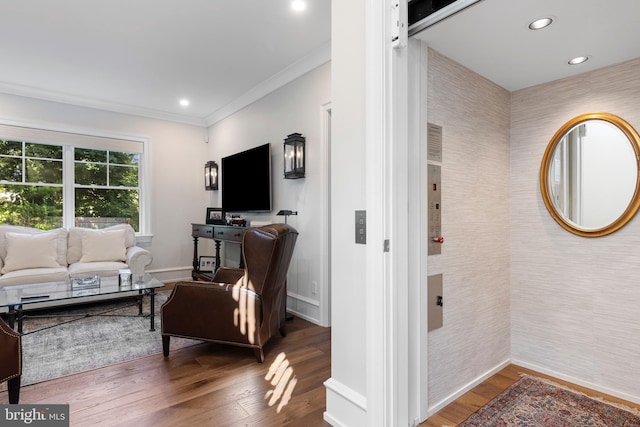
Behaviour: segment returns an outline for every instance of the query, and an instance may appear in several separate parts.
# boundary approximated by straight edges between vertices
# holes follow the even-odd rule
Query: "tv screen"
[[[221,167],[222,209],[226,212],[271,212],[271,154],[270,143],[263,145],[238,153],[222,158]]]

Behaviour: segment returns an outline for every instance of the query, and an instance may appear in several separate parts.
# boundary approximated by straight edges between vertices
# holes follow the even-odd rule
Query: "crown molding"
[[[21,85],[0,82],[0,93],[66,104],[76,106],[120,113],[130,115],[175,122],[203,127],[207,126],[202,118],[192,117],[150,109],[121,104],[83,97]]]
[[[331,60],[331,42],[329,41],[301,59],[264,81],[225,106],[209,115],[205,119],[206,126],[211,126],[274,91]]]
[[[311,53],[264,81],[225,106],[204,118],[188,116],[161,111],[78,96],[21,85],[4,82],[0,82],[0,93],[95,109],[131,115],[204,127],[208,127],[227,117],[323,64],[331,60],[331,43],[327,42]]]

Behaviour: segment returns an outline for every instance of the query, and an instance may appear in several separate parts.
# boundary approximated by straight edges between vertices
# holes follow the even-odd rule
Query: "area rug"
[[[627,427],[640,426],[640,416],[637,410],[619,405],[615,405],[585,395],[541,378],[523,376],[523,377],[460,424],[459,427],[483,426],[499,427],[504,426],[550,427]]]
[[[160,330],[160,306],[168,298],[169,292],[164,291],[156,293],[156,304],[155,331],[150,331],[150,318],[137,316],[138,307],[128,299],[77,306],[62,310],[49,310],[36,313],[45,317],[40,318],[29,318],[24,320],[22,341],[23,351],[23,373],[21,382],[23,386],[94,369],[163,352]],[[198,341],[176,338],[171,339],[171,350],[199,343]],[[149,297],[144,298],[144,312],[149,314]],[[91,317],[72,317],[88,313]]]

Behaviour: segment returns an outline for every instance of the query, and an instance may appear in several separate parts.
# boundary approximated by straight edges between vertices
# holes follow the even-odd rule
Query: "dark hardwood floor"
[[[23,387],[21,391],[20,403],[49,404],[64,403],[70,405],[70,426],[261,426],[329,426],[323,420],[326,392],[323,382],[330,377],[330,330],[296,318],[287,324],[288,332],[287,338],[273,337],[265,348],[265,363],[257,364],[252,349],[207,343],[200,343],[178,350],[173,350],[167,359],[159,354],[91,371]],[[519,372],[548,377],[539,373],[511,364],[426,420],[420,426],[436,427],[458,424],[520,378]],[[621,403],[640,410],[640,405],[595,392],[557,379],[550,378],[574,389],[609,401]],[[8,397],[4,382],[0,387],[0,403],[7,403]],[[284,374],[275,376],[279,366]],[[113,345],[123,345],[115,340]],[[282,380],[273,381],[274,376]]]
[[[287,426],[329,426],[323,420],[325,405],[325,389],[322,383],[330,377],[330,329],[317,326],[296,317],[287,324],[288,334],[286,338],[273,337],[265,348],[265,363],[257,364],[252,349],[208,343],[201,343],[171,352],[168,359],[159,354],[91,371],[23,387],[20,396],[20,403],[47,404],[70,404],[70,426]],[[8,402],[7,391],[1,391],[0,402]]]

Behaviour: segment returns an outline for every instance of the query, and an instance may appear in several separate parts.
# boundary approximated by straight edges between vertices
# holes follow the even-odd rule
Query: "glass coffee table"
[[[124,286],[119,285],[118,276],[110,277],[100,277],[99,286],[95,284],[74,282],[74,286],[70,281],[8,286],[0,288],[0,307],[8,307],[8,324],[12,329],[17,321],[17,332],[22,333],[22,323],[27,316],[24,311],[43,307],[35,305],[40,303],[64,301],[65,306],[85,303],[91,301],[91,297],[109,295],[116,297],[120,294],[128,293],[137,299],[139,316],[143,316],[143,297],[148,294],[150,298],[150,331],[155,331],[155,289],[163,287],[162,283],[148,274],[145,274]],[[82,316],[90,318],[91,314],[87,314]]]

